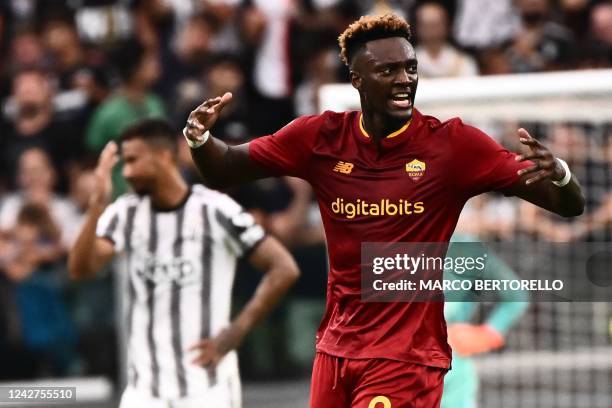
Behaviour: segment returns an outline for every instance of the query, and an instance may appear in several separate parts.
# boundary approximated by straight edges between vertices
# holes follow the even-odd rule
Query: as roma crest
[[[411,179],[414,181],[418,181],[424,174],[426,169],[426,164],[423,162],[415,159],[410,162],[406,164],[406,171]]]

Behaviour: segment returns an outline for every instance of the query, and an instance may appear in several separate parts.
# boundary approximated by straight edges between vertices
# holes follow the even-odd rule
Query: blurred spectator
[[[204,94],[213,97],[217,95],[221,95],[226,92],[231,92],[234,97],[232,101],[227,107],[227,113],[224,109],[215,126],[216,134],[225,141],[232,144],[244,143],[252,137],[248,122],[248,113],[249,107],[245,87],[245,74],[241,66],[241,61],[232,55],[227,54],[219,55],[215,58],[206,72],[204,84],[205,88]],[[187,115],[183,115],[182,122],[184,121]]]
[[[418,43],[416,50],[418,61],[419,76],[425,78],[467,76],[473,76],[479,74],[475,61],[468,55],[460,51],[447,40],[450,30],[448,14],[444,7],[434,2],[427,2],[419,6],[416,12],[416,31]]]
[[[208,68],[204,70],[200,81],[193,80],[185,83],[178,89],[179,93],[176,98],[172,115],[173,121],[178,128],[182,126],[190,111],[204,99],[228,92],[233,93],[233,98],[229,105],[223,110],[214,128],[215,136],[230,144],[244,143],[254,136],[251,132],[249,124],[249,101],[245,86],[246,79],[241,60],[230,54],[218,54],[210,59]],[[192,183],[199,182],[199,176],[191,158],[189,150],[184,143],[179,143],[179,158],[184,177]]]
[[[494,49],[501,46],[515,35],[520,26],[520,22],[517,14],[513,6],[514,0],[457,0],[457,5],[458,9],[455,21],[454,36],[457,42],[464,47],[482,49]]]
[[[591,28],[591,32],[585,44],[585,65],[597,68],[612,67],[612,2],[597,4],[592,10],[590,16]]]
[[[60,171],[60,187],[65,187],[65,174],[67,166],[73,161],[81,157],[83,150],[83,144],[81,136],[75,128],[75,123],[54,117],[53,91],[46,75],[40,71],[31,69],[20,72],[14,76],[12,83],[12,94],[4,107],[4,112],[8,117],[9,125],[0,137],[1,151],[4,182],[13,186],[14,182],[16,161],[23,151],[32,147],[38,147],[44,150],[50,155]]]
[[[552,7],[551,0],[517,0],[518,7],[522,23],[522,28],[514,38],[507,52],[508,63],[511,71],[516,73],[544,71],[571,68],[576,62],[575,57],[576,45],[571,31],[559,24],[551,20]]]
[[[108,93],[105,81],[99,67],[95,67],[88,62],[87,52],[81,43],[71,15],[68,11],[56,11],[46,18],[42,30],[42,40],[50,60],[48,66],[52,83],[55,90],[58,94],[55,99],[55,113],[57,118],[72,122],[73,127],[72,131],[76,133],[79,144],[82,144],[82,136],[90,115],[94,109]]]
[[[213,31],[212,23],[206,14],[199,14],[190,18],[182,30],[179,32],[176,47],[176,55],[179,61],[188,66],[193,66],[199,68],[203,68],[207,57],[211,52]]]
[[[179,101],[179,107],[187,97],[191,103],[196,98],[200,104],[203,97],[202,93],[201,74],[211,53],[211,45],[213,33],[212,23],[206,15],[199,14],[188,19],[178,33],[175,46],[168,50],[164,50],[162,54],[162,71],[160,80],[157,88],[161,96],[168,100]],[[185,118],[180,118],[183,123]]]
[[[335,48],[328,47],[318,50],[310,58],[306,58],[306,66],[305,77],[295,91],[294,102],[297,116],[306,115],[313,115],[320,112],[319,103],[319,90],[321,86],[330,83],[338,82],[338,77],[339,59]]]
[[[68,91],[75,88],[75,76],[81,70],[86,68],[85,51],[81,45],[74,25],[69,15],[56,15],[46,20],[42,32],[42,39],[43,43],[50,55],[51,59],[51,64],[49,68],[57,75],[57,91]]]
[[[612,47],[612,3],[603,3],[594,7],[591,15],[592,23],[592,28],[595,38],[610,47]]]
[[[135,36],[148,50],[158,50],[168,42],[173,29],[173,14],[171,6],[165,0],[136,0],[134,6]]]
[[[69,198],[78,213],[82,215],[86,212],[92,190],[95,185],[95,177],[92,169],[81,168],[74,180],[71,186]]]
[[[35,356],[30,372],[23,373],[26,377],[33,378],[44,376],[59,376],[67,374],[70,365],[75,343],[75,332],[62,296],[62,270],[57,262],[62,259],[63,251],[60,242],[60,231],[45,207],[37,204],[26,204],[19,210],[15,225],[8,232],[0,260],[0,269],[8,280],[12,289],[12,296],[17,316],[20,338],[27,351]]]
[[[291,15],[295,10],[294,3],[286,1],[272,2],[264,0],[253,0],[253,6],[249,12],[250,17],[247,21],[248,30],[253,32],[254,38],[258,38],[256,45],[253,73],[253,78],[255,93],[251,114],[252,129],[255,134],[259,135],[272,133],[292,120],[294,116],[293,105],[291,101],[291,94],[292,88],[290,59],[288,46],[290,41],[289,32]]]
[[[0,3],[0,77],[4,70],[7,63],[6,56],[6,50],[8,39],[8,24],[7,20],[8,14],[6,8]],[[0,83],[0,98],[2,98],[3,90],[1,89],[2,85]]]
[[[9,9],[12,17],[19,22],[25,21],[29,21],[33,20],[36,14],[36,10],[37,2],[34,0],[7,0],[5,1],[7,9]]]
[[[133,40],[123,44],[114,56],[112,61],[116,64],[121,81],[121,87],[98,108],[92,117],[87,131],[86,140],[87,146],[94,151],[99,151],[110,141],[115,139],[127,125],[139,119],[146,117],[160,117],[166,115],[162,100],[150,91],[157,81],[160,74],[160,66],[156,54],[148,50],[139,42]]]
[[[82,42],[79,36],[72,13],[68,11],[57,11],[45,18],[42,31],[42,39],[50,60],[50,69],[53,75],[57,92],[79,91],[85,95],[85,103],[89,103],[90,108],[98,105],[108,94],[108,80],[102,66],[103,54],[91,48],[87,48]]]
[[[571,30],[573,35],[577,42],[582,42],[588,33],[585,29],[589,24],[589,16],[593,1],[587,0],[560,0],[559,5],[561,13],[561,21],[564,26]]]
[[[20,207],[14,224],[6,234],[9,238],[8,250],[3,255],[3,268],[8,277],[14,281],[22,281],[26,279],[43,263],[51,263],[59,261],[65,253],[60,242],[60,230],[57,223],[53,221],[52,217],[44,206],[36,203],[27,203]]]
[[[118,137],[125,127],[137,120],[148,117],[162,117],[166,115],[163,101],[151,91],[160,76],[160,66],[157,53],[146,49],[139,41],[132,40],[123,44],[114,55],[113,60],[116,65],[121,81],[121,86],[116,92],[100,105],[91,118],[85,138],[86,144],[90,150],[95,152],[99,151],[110,141]],[[121,174],[121,170],[118,165],[114,171],[113,176],[114,194],[120,194],[127,189],[127,185]]]
[[[157,89],[163,98],[173,100],[184,98],[185,94],[193,95],[199,91],[198,99],[202,99],[201,84],[203,71],[217,54],[240,54],[245,46],[240,36],[240,29],[238,7],[239,1],[229,0],[201,1],[199,12],[189,17],[178,16],[176,20],[176,38],[170,42],[169,17],[172,8],[177,10],[178,4],[170,5],[166,2],[156,1],[154,9],[159,9],[154,17],[148,17],[149,21],[157,19],[157,32],[167,39],[161,43],[161,51],[163,71]],[[144,8],[148,13],[152,15],[150,2],[143,2]],[[166,13],[165,18],[161,24],[159,14]],[[164,2],[166,9],[156,5]],[[166,44],[173,44],[169,48]]]
[[[295,85],[294,100],[294,105],[297,115],[302,115],[308,112],[318,111],[318,86],[328,82],[345,82],[349,77],[348,68],[338,59],[338,48],[337,39],[339,34],[351,23],[362,15],[361,9],[357,3],[337,0],[302,1],[300,11],[292,18],[290,36],[290,60],[292,75],[292,81]]]
[[[213,35],[211,45],[211,50],[216,53],[237,53],[242,52],[244,47],[241,36],[240,25],[241,16],[239,12],[239,7],[243,1],[239,0],[202,0],[202,6],[204,11],[212,23]]]
[[[10,42],[10,54],[9,58],[10,64],[8,69],[14,72],[26,68],[42,68],[44,64],[44,49],[38,34],[31,26],[22,26],[17,29]]]
[[[364,14],[375,15],[380,15],[388,13],[394,13],[406,18],[405,12],[408,8],[406,4],[404,4],[408,2],[401,0],[372,0],[367,2],[369,6]]]
[[[78,2],[69,2],[73,4],[78,4],[78,8],[75,11],[75,19],[78,31],[81,38],[88,43],[100,46],[107,46],[126,39],[133,33],[133,22],[130,13],[128,1],[106,0],[81,0]]]
[[[0,202],[0,231],[9,231],[14,227],[21,209],[27,204],[35,204],[48,209],[54,224],[59,226],[60,241],[66,249],[72,242],[79,227],[80,227],[78,213],[73,203],[61,196],[54,193],[54,187],[56,180],[56,173],[48,156],[41,148],[31,148],[26,150],[19,156],[18,167],[18,190],[5,196]]]

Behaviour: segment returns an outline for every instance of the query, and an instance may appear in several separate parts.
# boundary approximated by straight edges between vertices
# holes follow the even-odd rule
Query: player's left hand
[[[240,329],[235,326],[231,325],[230,326],[222,330],[216,337],[203,339],[189,348],[188,351],[197,351],[197,355],[192,361],[192,363],[207,368],[214,368],[228,352],[238,347],[241,342],[242,342],[244,335]]]
[[[518,171],[519,175],[535,173],[534,176],[526,179],[526,184],[531,184],[546,179],[550,179],[554,181],[559,181],[563,179],[565,175],[565,171],[549,149],[540,142],[534,138],[524,129],[521,127],[518,131],[519,141],[524,145],[529,147],[531,153],[516,156],[516,160],[520,162],[530,160],[535,165]]]

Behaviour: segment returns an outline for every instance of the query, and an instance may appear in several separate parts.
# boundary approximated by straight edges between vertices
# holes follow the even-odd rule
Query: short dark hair
[[[411,37],[410,25],[404,19],[397,15],[392,13],[388,13],[380,16],[363,16],[358,20],[354,22],[339,36],[338,40],[341,51],[340,56],[344,63],[349,66],[354,56],[360,48],[370,41],[386,38],[397,37],[402,37],[410,41]]]
[[[135,122],[128,126],[121,134],[119,138],[120,145],[126,141],[136,139],[141,139],[152,146],[171,150],[175,156],[178,152],[176,131],[170,123],[164,119],[156,118],[147,118]]]

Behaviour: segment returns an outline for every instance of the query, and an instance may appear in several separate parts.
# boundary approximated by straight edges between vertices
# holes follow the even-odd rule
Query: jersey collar
[[[419,123],[421,114],[415,109],[413,109],[413,113],[411,119],[399,129],[389,134],[381,141],[382,145],[389,146],[399,143],[408,139],[410,134],[417,128]],[[357,128],[358,138],[361,142],[368,143],[372,143],[373,139],[366,131],[363,125],[362,112],[359,112],[357,116]]]
[[[158,212],[171,212],[176,211],[185,205],[190,197],[192,192],[192,188],[190,184],[186,193],[179,203],[171,207],[158,207],[153,205],[152,200],[151,203],[151,207],[153,211]]]

